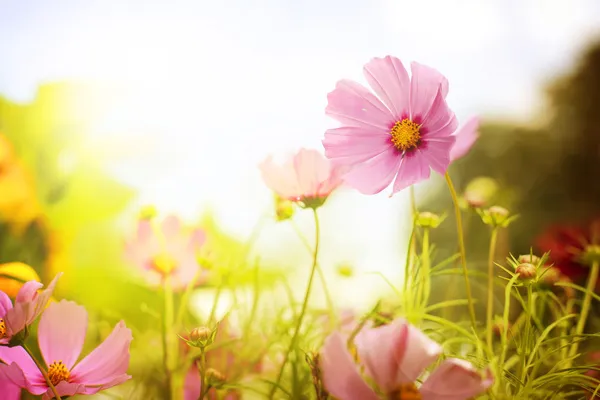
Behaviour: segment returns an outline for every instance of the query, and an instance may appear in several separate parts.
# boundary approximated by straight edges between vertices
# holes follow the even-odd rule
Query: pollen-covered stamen
[[[4,319],[0,319],[0,339],[2,339],[6,337],[6,325]]]
[[[418,389],[414,383],[405,384],[401,385],[398,389],[389,394],[388,399],[391,400],[421,400],[422,398],[421,394]]]
[[[59,362],[54,362],[49,365],[48,370],[48,376],[52,384],[55,386],[62,381],[68,381],[70,374],[70,372],[62,361],[57,361]]]
[[[166,254],[162,254],[155,257],[152,262],[152,268],[157,272],[164,276],[171,274],[176,268],[177,264],[175,260]]]
[[[420,132],[420,125],[407,118],[395,123],[390,132],[392,142],[397,149],[401,151],[408,151],[417,147],[421,139]]]

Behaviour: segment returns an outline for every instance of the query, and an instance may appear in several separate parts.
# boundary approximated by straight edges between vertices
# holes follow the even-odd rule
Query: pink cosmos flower
[[[9,380],[2,374],[0,374],[0,391],[3,400],[21,400],[21,388],[13,383]]]
[[[276,165],[271,156],[259,165],[263,179],[268,187],[281,197],[288,200],[301,203],[306,207],[317,207],[323,204],[326,199],[341,183],[342,168],[333,166],[322,154],[315,150],[301,149],[294,156],[283,165]]]
[[[206,360],[207,368],[211,368],[222,374],[225,379],[226,383],[238,382],[245,374],[252,373],[259,373],[262,369],[262,357],[256,355],[260,353],[255,344],[249,354],[247,344],[240,340],[241,335],[234,330],[228,318],[226,316],[219,324],[215,338],[214,344],[208,348],[206,355]],[[199,373],[196,366],[192,365],[187,373],[184,386],[184,400],[198,400],[201,390],[201,383]],[[236,400],[241,399],[241,394],[235,390],[227,390],[224,400]],[[217,392],[213,389],[208,393],[208,398],[212,400],[217,398]]]
[[[58,279],[63,274],[59,272],[46,289],[39,293],[38,292],[44,285],[36,281],[29,281],[23,284],[16,297],[14,307],[7,293],[0,291],[0,344],[8,344],[11,338],[33,323],[44,310],[52,295]]]
[[[418,182],[430,178],[430,168],[441,174],[445,173],[450,163],[450,152],[455,142],[454,133],[457,127],[457,119],[446,103],[448,84],[447,79],[434,69],[415,62],[411,63],[411,75],[410,79],[401,61],[394,57],[388,56],[384,58],[375,58],[364,66],[364,75],[377,97],[361,84],[348,80],[340,80],[328,97],[327,114],[342,123],[341,127],[327,130],[323,142],[326,156],[336,164],[352,167],[344,176],[344,181],[365,194],[379,193],[394,181],[392,194]]]
[[[347,348],[345,339],[337,332],[327,338],[321,352],[321,368],[325,387],[330,394],[341,400],[376,400],[380,397],[375,393],[380,393],[386,398],[403,398],[401,394],[419,393],[423,400],[466,400],[484,392],[494,382],[488,369],[486,379],[482,378],[470,363],[457,359],[447,359],[429,375],[428,379],[417,389],[415,383],[426,367],[432,364],[441,353],[442,348],[416,328],[401,319],[397,319],[393,323],[379,327],[363,329],[357,336],[354,343],[366,374],[371,378],[378,388],[377,392],[367,384],[359,372],[359,368]]]
[[[471,117],[462,126],[458,128],[454,134],[456,141],[450,153],[450,158],[452,162],[466,155],[479,137],[479,119],[476,117]]]
[[[174,289],[181,290],[187,287],[197,274],[199,267],[196,256],[198,251],[205,241],[206,237],[202,230],[196,229],[189,234],[183,228],[180,220],[174,216],[167,216],[159,225],[157,229],[153,229],[152,222],[145,219],[138,221],[137,236],[126,245],[126,256],[129,261],[139,266],[145,271],[148,282],[152,285],[157,286],[164,282],[165,277],[169,276]],[[199,277],[198,285],[208,277],[204,274]]]
[[[85,308],[73,302],[62,300],[61,302],[51,304],[41,317],[38,329],[38,341],[41,353],[46,365],[49,378],[61,397],[79,394],[94,394],[100,391],[120,384],[132,378],[126,374],[129,363],[129,347],[133,336],[122,320],[118,323],[110,335],[95,349],[76,365],[75,364],[81,352],[86,335],[88,315]],[[43,395],[43,399],[50,399],[54,396],[35,363],[22,347],[0,347],[0,360],[8,365],[0,364],[0,382],[8,380],[35,395]]]

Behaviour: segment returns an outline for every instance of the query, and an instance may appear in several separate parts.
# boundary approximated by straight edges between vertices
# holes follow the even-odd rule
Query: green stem
[[[486,316],[487,338],[487,345],[491,353],[493,353],[493,317],[494,309],[493,311],[494,293],[494,280],[495,276],[494,271],[494,262],[498,232],[498,227],[493,227],[491,234],[488,261],[488,288],[487,311]]]
[[[177,400],[175,385],[173,383],[173,378],[172,374],[173,370],[173,364],[172,357],[176,355],[170,350],[173,350],[172,329],[174,314],[173,297],[173,293],[170,280],[170,276],[167,275],[164,280],[164,308],[163,319],[164,317],[163,342],[164,349],[163,358],[164,365],[167,381],[168,391],[172,400]]]
[[[413,257],[415,241],[416,223],[416,217],[413,216],[413,220],[411,232],[408,245],[405,264],[404,283],[403,293],[405,302],[404,306],[408,313],[414,312],[409,294],[409,284],[412,280],[411,271],[411,264]]]
[[[473,330],[476,328],[476,321],[475,312],[468,273],[464,240],[461,212],[456,191],[448,172],[445,175],[445,176],[452,198],[454,205],[458,236],[458,239],[462,265],[465,282],[466,293],[468,302],[469,313]]]
[[[521,381],[524,385],[527,374],[527,359],[529,358],[531,349],[530,341],[532,338],[532,332],[535,309],[532,284],[530,282],[527,287],[528,298],[527,301],[527,312],[528,318],[525,326],[524,343],[524,350],[522,359],[521,372],[520,383]]]
[[[424,309],[428,304],[431,290],[430,272],[429,243],[429,228],[425,227],[423,230],[423,241],[422,245],[421,268],[421,284],[423,288],[422,291],[422,299],[419,300],[423,302],[422,303]]]
[[[301,327],[307,308],[313,282],[316,269],[317,269],[317,261],[320,239],[319,219],[316,208],[312,208],[313,212],[315,227],[315,245],[313,253],[313,257],[311,270],[303,303],[300,314],[298,317],[294,333],[291,340],[290,345],[285,354],[283,362],[279,371],[279,373],[275,383],[270,391],[269,398],[273,399],[282,378],[290,354],[296,345]]]
[[[22,346],[32,359],[38,368],[40,372],[44,378],[46,382],[46,383],[54,395],[54,396],[57,400],[61,400],[61,397],[55,387],[52,383],[45,369],[42,365],[37,359],[28,347],[24,344]]]
[[[575,340],[572,345],[569,354],[569,359],[568,363],[570,367],[571,360],[577,353],[580,339],[578,336],[583,333],[590,309],[592,298],[592,293],[594,293],[598,278],[600,265],[598,261],[594,261],[591,268],[587,283],[586,290],[579,319],[575,331]]]
[[[206,376],[206,355],[205,350],[203,347],[201,350],[199,366],[200,379],[201,383],[201,391],[200,395],[199,400],[203,400],[210,389],[207,387]]]

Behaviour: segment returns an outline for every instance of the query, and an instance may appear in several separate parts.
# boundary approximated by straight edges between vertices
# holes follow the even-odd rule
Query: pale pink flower
[[[453,134],[458,125],[455,115],[449,108],[445,99],[448,92],[448,83],[445,77],[434,69],[415,62],[411,63],[411,75],[410,79],[401,61],[394,57],[388,56],[384,58],[375,58],[365,65],[364,72],[367,81],[377,96],[358,83],[342,79],[328,96],[327,114],[342,123],[341,127],[327,130],[323,142],[326,156],[336,164],[352,167],[344,176],[344,181],[365,194],[379,193],[394,182],[392,194],[430,177],[430,168],[441,174],[445,173],[450,163],[450,152],[456,139]]]
[[[57,282],[62,273],[58,273],[45,290],[38,292],[43,286],[40,282],[34,281],[29,281],[24,284],[17,294],[14,305],[14,307],[8,295],[0,290],[0,344],[8,344],[11,338],[33,323],[44,310],[51,297]]]
[[[470,117],[462,126],[458,128],[454,134],[456,141],[450,153],[450,158],[452,162],[466,155],[479,137],[479,119],[476,117]]]
[[[270,156],[259,165],[263,179],[268,187],[281,197],[288,200],[301,203],[306,207],[317,207],[323,204],[326,199],[341,183],[342,168],[335,167],[318,151],[310,149],[300,149],[294,156],[283,165],[276,164]]]
[[[129,365],[129,350],[132,334],[123,321],[119,322],[109,336],[95,349],[76,365],[75,364],[82,350],[86,333],[88,316],[85,308],[73,302],[64,300],[49,306],[40,319],[38,330],[38,341],[41,353],[46,365],[49,378],[61,397],[79,394],[94,394],[100,391],[120,384],[132,378],[126,373]],[[0,360],[7,365],[0,364],[0,381],[8,380],[35,395],[43,395],[43,399],[50,399],[54,396],[35,363],[22,347],[0,347]]]
[[[385,398],[401,398],[400,393],[419,393],[423,400],[466,400],[483,393],[494,382],[488,369],[486,378],[482,378],[470,363],[457,359],[445,359],[429,376],[418,389],[415,384],[417,379],[441,354],[442,348],[416,328],[401,319],[397,319],[393,323],[375,328],[366,328],[360,331],[354,341],[359,359],[367,374],[374,382]],[[332,395],[341,400],[375,400],[380,399],[374,389],[369,386],[360,374],[359,369],[346,345],[346,341],[341,334],[336,332],[327,338],[321,352],[321,367],[325,388]]]
[[[146,278],[151,285],[159,285],[163,283],[164,279],[168,276],[174,289],[181,290],[187,287],[193,280],[200,268],[197,259],[197,253],[205,241],[206,237],[204,232],[198,229],[188,232],[183,228],[180,219],[174,216],[168,216],[154,228],[150,220],[143,219],[138,222],[137,233],[133,240],[126,244],[126,256],[129,261],[138,266],[146,273]],[[207,278],[205,271],[201,271],[197,284],[203,283]]]

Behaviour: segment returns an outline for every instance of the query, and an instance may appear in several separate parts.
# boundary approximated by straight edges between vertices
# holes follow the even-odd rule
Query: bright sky
[[[556,73],[570,66],[574,57],[600,27],[600,3],[596,0],[368,0],[283,0],[161,1],[0,0],[0,93],[22,102],[32,98],[40,82],[77,78],[121,85],[128,92],[113,104],[113,111],[90,135],[91,144],[117,149],[108,164],[117,177],[140,190],[139,204],[151,203],[194,219],[204,207],[213,206],[226,229],[247,236],[260,214],[269,209],[270,194],[263,186],[255,165],[269,153],[291,151],[301,146],[319,147],[325,129],[335,124],[324,116],[327,94],[341,77],[362,80],[362,65],[373,57],[389,54],[435,66],[451,80],[449,101],[461,119],[475,113],[524,119],[536,112],[540,85]],[[326,264],[350,259],[362,272],[377,268],[391,274],[400,270],[404,230],[402,214],[407,196],[363,196],[349,191],[338,194],[322,211],[325,222],[325,243],[322,261]],[[291,239],[293,234],[280,227],[268,229],[260,245],[267,250],[275,240]],[[311,229],[309,219],[300,221],[302,229]]]

